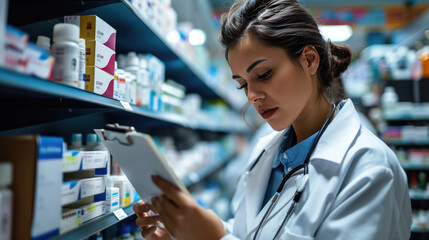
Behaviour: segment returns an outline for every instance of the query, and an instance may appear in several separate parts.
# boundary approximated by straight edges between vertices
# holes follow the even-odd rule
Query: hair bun
[[[342,73],[346,71],[351,62],[352,54],[349,48],[344,44],[336,44],[329,41],[330,57],[331,67],[331,71],[333,75],[334,78],[338,78]]]

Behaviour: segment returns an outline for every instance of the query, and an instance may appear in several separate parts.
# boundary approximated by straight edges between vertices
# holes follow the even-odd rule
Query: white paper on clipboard
[[[109,130],[99,129],[94,129],[94,130],[115,160],[116,160],[120,167],[144,202],[151,202],[151,199],[156,196],[160,196],[162,193],[156,185],[152,182],[151,175],[157,175],[174,184],[182,191],[190,195],[186,188],[170,167],[159,151],[152,138],[146,134],[133,131],[134,132],[123,133]]]

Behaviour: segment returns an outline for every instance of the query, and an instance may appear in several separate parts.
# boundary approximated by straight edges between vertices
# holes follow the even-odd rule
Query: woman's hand
[[[216,215],[213,211],[203,209],[190,197],[171,184],[160,177],[154,176],[153,175],[152,180],[164,194],[163,196],[153,198],[151,209],[159,213],[160,220],[164,225],[168,232],[175,238],[185,240],[199,240],[203,239],[208,240],[218,240],[227,234],[220,219]]]
[[[134,204],[133,209],[136,214],[138,218],[136,220],[136,224],[142,231],[142,235],[145,239],[150,240],[171,240],[171,238],[166,230],[162,228],[156,226],[160,220],[160,215],[152,216],[150,214],[151,207],[150,204],[144,203],[142,200]]]

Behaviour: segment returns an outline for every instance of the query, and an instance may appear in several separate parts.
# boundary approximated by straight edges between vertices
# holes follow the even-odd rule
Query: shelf
[[[429,228],[424,229],[418,228],[412,228],[411,231],[417,233],[429,233]]]
[[[414,163],[408,162],[402,162],[401,165],[402,166],[404,170],[429,170],[429,164]]]
[[[232,159],[235,154],[231,154],[229,157],[225,157],[224,159],[210,163],[204,167],[196,173],[192,173],[187,176],[186,178],[182,179],[183,184],[188,187],[194,184],[207,177],[219,169],[228,162]]]
[[[384,140],[386,144],[390,145],[399,146],[429,146],[429,139],[427,140],[410,140],[406,141],[402,140]]]
[[[383,119],[387,121],[429,121],[429,115],[419,115],[421,116],[410,114],[406,114],[408,115],[394,115],[388,116],[390,115],[384,115]]]
[[[198,130],[202,130],[224,132],[246,132],[247,128],[243,121],[234,121],[240,118],[237,114],[231,122],[206,123],[193,120],[191,121],[183,116],[170,113],[158,113],[133,105],[127,110],[120,101],[102,96],[94,93],[71,87],[50,81],[36,78],[2,68],[0,68],[0,82],[1,90],[0,105],[5,116],[15,116],[12,118],[2,118],[0,127],[0,131],[23,127],[76,117],[98,113],[108,114],[114,117],[108,118],[117,120],[128,119],[137,117],[144,121],[132,121],[135,122],[146,123],[155,121],[167,124],[177,125]]]
[[[216,81],[205,72],[194,64],[190,62],[184,54],[174,49],[174,47],[166,41],[164,36],[148,23],[134,8],[129,1],[124,0],[108,1],[97,1],[83,4],[79,1],[62,1],[49,2],[49,9],[55,8],[56,4],[62,9],[68,7],[74,9],[74,12],[61,11],[57,14],[53,13],[47,14],[45,19],[36,18],[39,22],[26,25],[19,27],[30,35],[33,42],[38,35],[52,36],[53,27],[56,23],[63,22],[63,15],[97,15],[117,30],[116,49],[116,53],[125,53],[132,51],[143,53],[150,53],[156,56],[166,64],[166,77],[174,80],[184,85],[187,89],[187,93],[198,93],[205,99],[214,99],[221,98],[229,104],[234,109],[239,110],[244,103],[239,101],[234,101],[228,97],[225,91],[221,89],[216,85]],[[35,18],[34,13],[39,11],[34,9],[25,16],[20,16],[19,13],[13,13],[12,9],[30,5],[28,4],[16,4],[11,7],[11,23],[24,23],[18,19],[25,18]],[[45,3],[34,6],[38,9],[46,8]]]
[[[104,229],[105,229],[115,224],[120,221],[116,217],[113,213],[109,213],[98,217],[83,224],[75,229],[71,230],[71,231],[55,237],[50,240],[71,240],[88,238],[89,237]],[[127,214],[127,218],[134,215],[133,204],[123,208],[124,212]]]
[[[59,239],[64,240],[68,240],[81,239],[89,237],[121,221],[117,219],[113,213],[108,213],[87,222],[77,228],[70,231],[61,235],[51,238],[51,240],[55,240]],[[209,164],[200,170],[196,173],[190,173],[187,178],[182,179],[183,184],[188,187],[200,181],[216,171],[225,164],[233,158],[236,154],[231,154],[223,159]],[[122,208],[127,215],[127,217],[134,215],[133,204],[132,205]]]

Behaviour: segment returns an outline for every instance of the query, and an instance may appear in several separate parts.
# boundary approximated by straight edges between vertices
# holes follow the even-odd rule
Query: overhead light
[[[202,45],[204,44],[206,40],[206,36],[204,32],[205,31],[203,31],[199,29],[192,29],[189,34],[189,42],[190,44],[195,46],[198,45]]]
[[[325,39],[326,40],[330,39],[333,42],[342,42],[346,41],[352,36],[353,32],[352,28],[348,25],[328,25],[324,26],[319,26],[319,29],[322,35]]]

